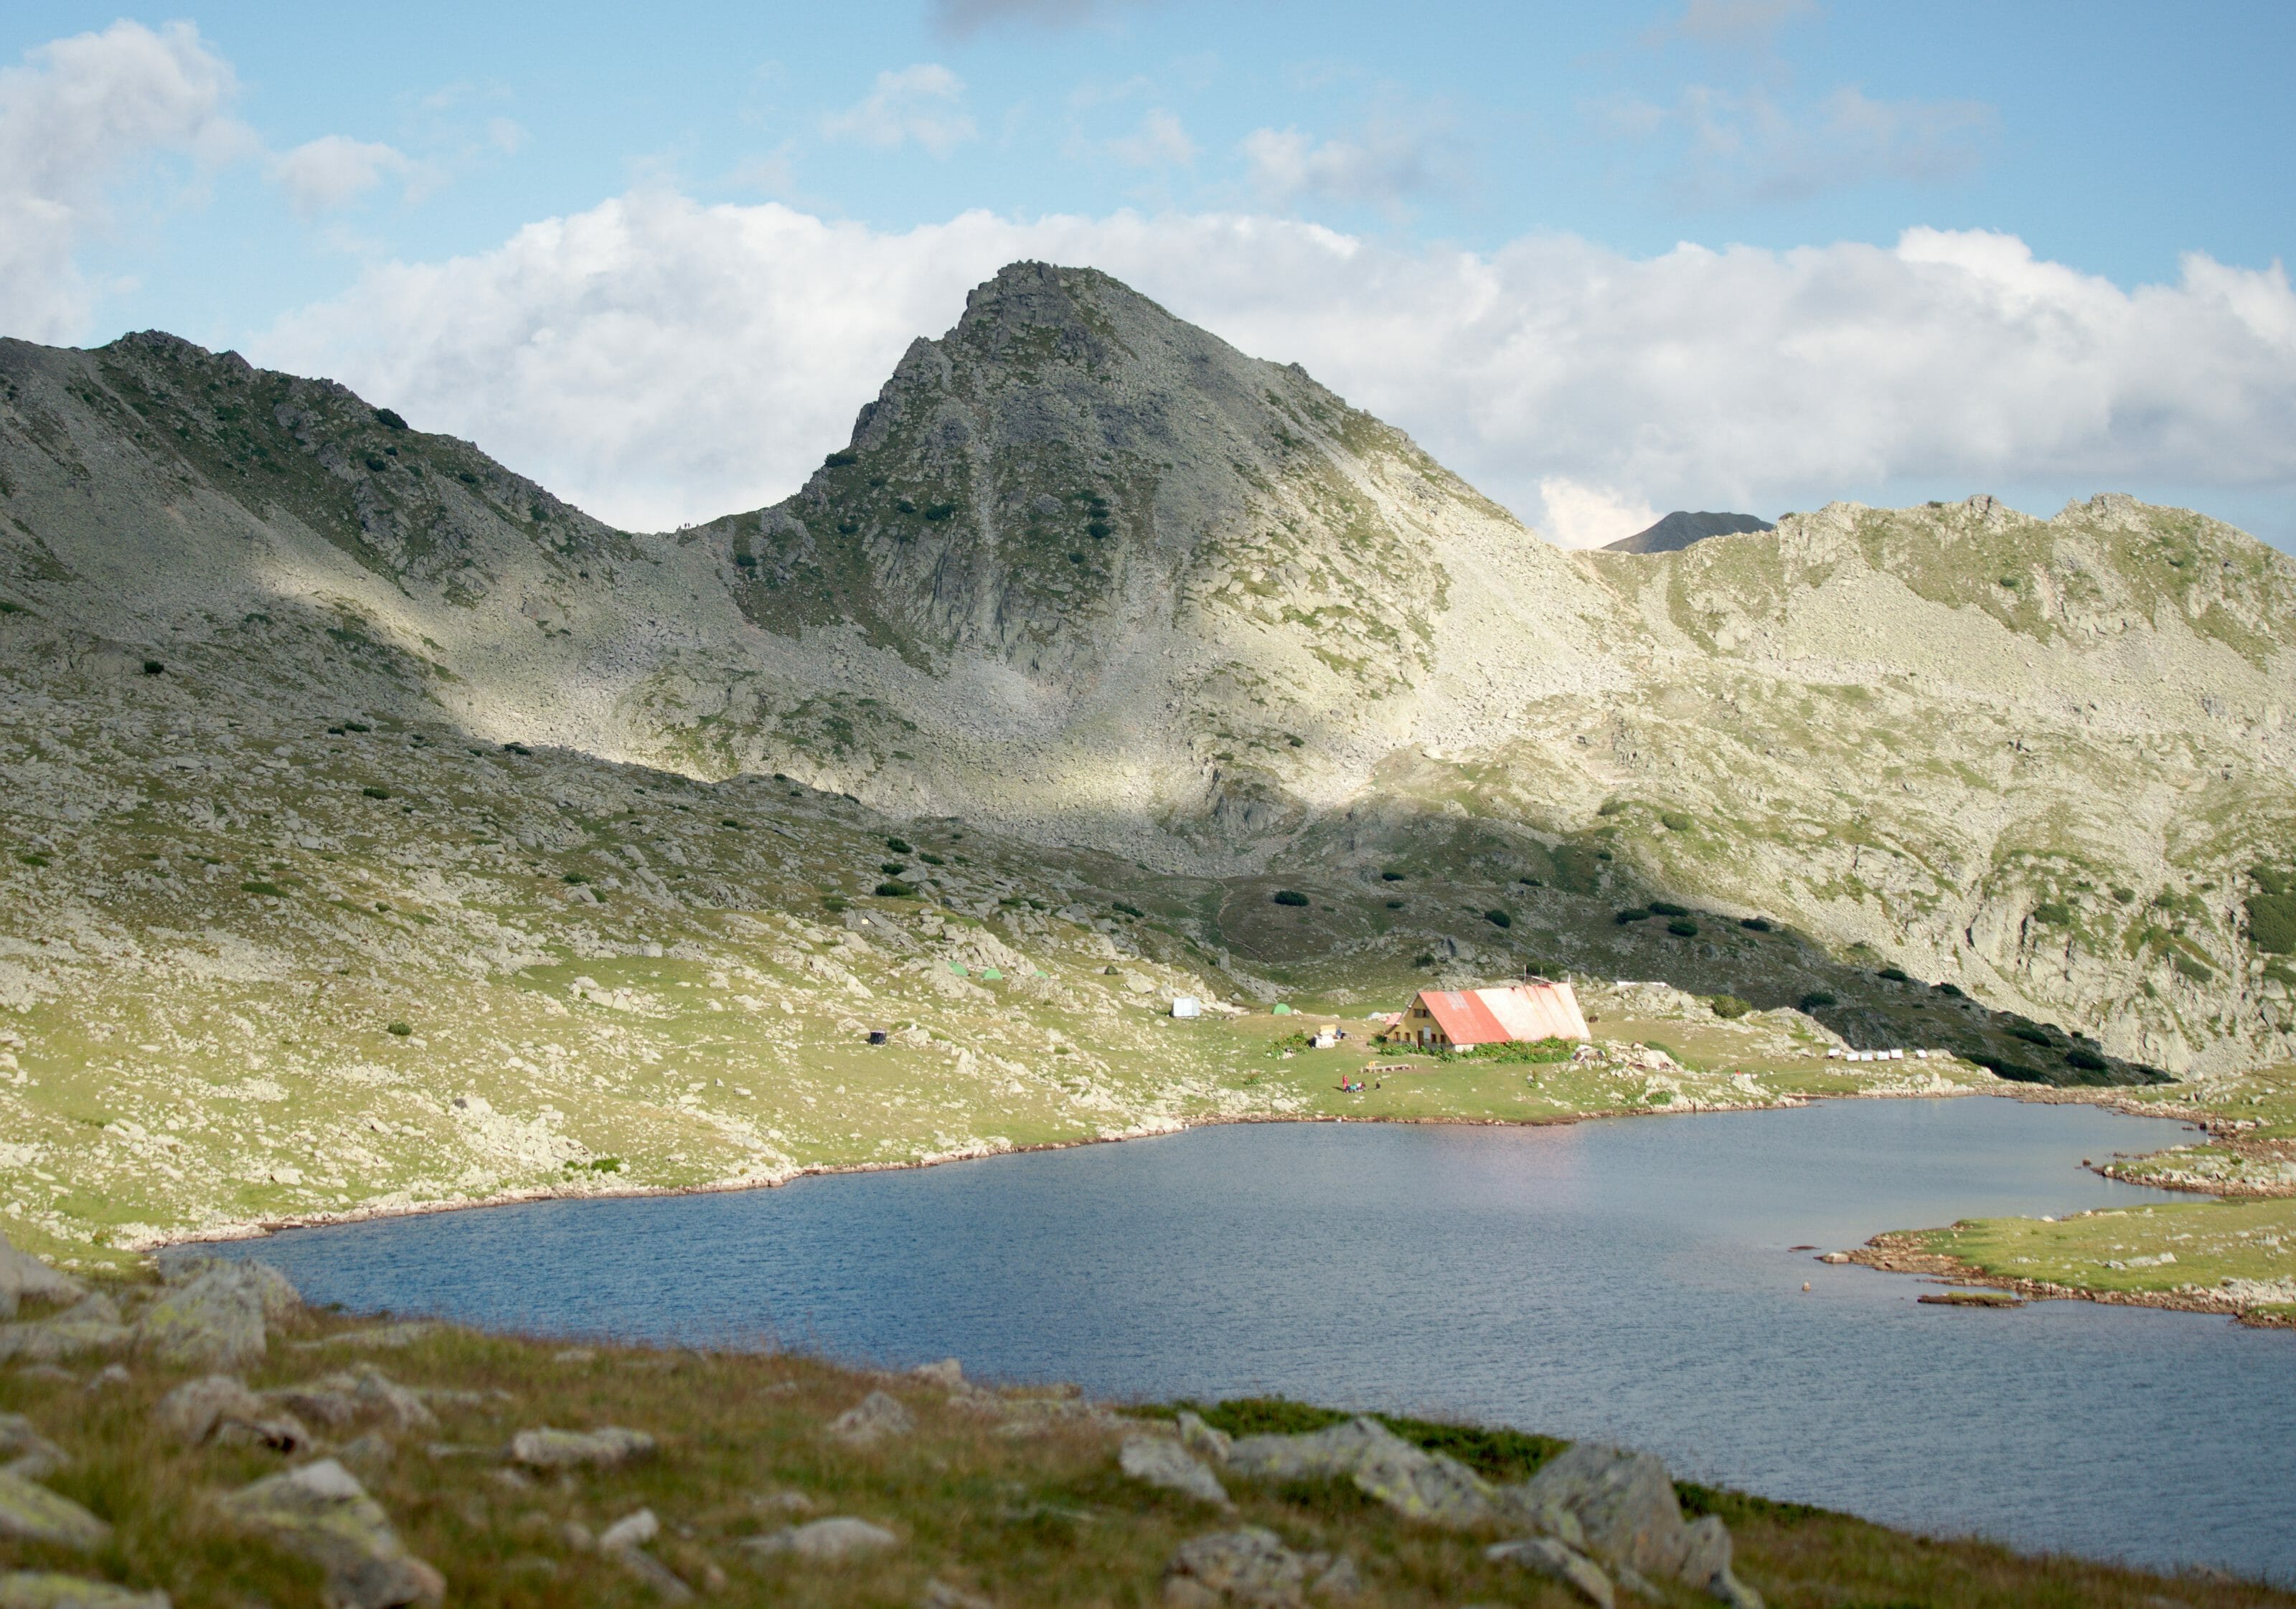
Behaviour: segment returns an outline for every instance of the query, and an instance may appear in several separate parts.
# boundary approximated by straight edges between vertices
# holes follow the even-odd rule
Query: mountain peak
[[[1640,532],[1605,545],[1602,551],[1643,554],[1681,551],[1711,536],[1772,531],[1775,526],[1753,515],[1726,512],[1675,510]]]

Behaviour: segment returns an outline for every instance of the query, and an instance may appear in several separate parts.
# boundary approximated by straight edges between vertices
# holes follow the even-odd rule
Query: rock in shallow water
[[[407,1551],[383,1511],[340,1463],[329,1459],[257,1482],[220,1499],[222,1512],[283,1549],[316,1563],[325,1572],[327,1601],[332,1609],[399,1609],[403,1605],[439,1602],[446,1583],[434,1568]]]

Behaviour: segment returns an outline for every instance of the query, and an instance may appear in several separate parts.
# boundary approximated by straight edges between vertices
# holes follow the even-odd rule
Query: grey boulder
[[[163,1591],[139,1592],[108,1582],[51,1572],[15,1571],[0,1573],[0,1609],[171,1609],[168,1595]]]
[[[1246,1605],[1252,1609],[1300,1609],[1308,1572],[1306,1560],[1288,1548],[1275,1533],[1261,1528],[1247,1527],[1194,1538],[1180,1547],[1166,1569],[1162,1594],[1168,1609],[1212,1609],[1216,1605]]]
[[[37,1364],[49,1364],[89,1353],[108,1354],[123,1350],[133,1339],[133,1332],[122,1324],[118,1306],[110,1296],[96,1292],[81,1297],[73,1306],[42,1321],[0,1324],[0,1360],[13,1360]]]
[[[0,1469],[26,1481],[39,1481],[68,1466],[69,1460],[62,1450],[39,1434],[27,1416],[0,1412]]]
[[[1486,1550],[1487,1558],[1513,1563],[1544,1578],[1568,1585],[1599,1609],[1614,1609],[1615,1593],[1612,1582],[1594,1561],[1557,1540],[1544,1536],[1496,1544]]]
[[[606,1426],[592,1432],[574,1432],[545,1427],[520,1432],[513,1437],[511,1450],[512,1460],[535,1469],[558,1469],[579,1466],[611,1467],[650,1456],[656,1450],[656,1441],[651,1434],[618,1426]]]
[[[1408,1517],[1452,1529],[1470,1529],[1500,1523],[1505,1516],[1496,1490],[1455,1458],[1417,1449],[1371,1418],[1361,1417],[1309,1434],[1250,1436],[1235,1441],[1228,1450],[1228,1468],[1237,1474],[1259,1479],[1346,1478],[1365,1492]]]
[[[907,1409],[898,1400],[882,1391],[872,1391],[858,1403],[832,1420],[828,1427],[830,1434],[852,1446],[867,1446],[885,1439],[906,1435],[914,1429],[914,1420]]]
[[[1166,1436],[1128,1436],[1119,1450],[1119,1467],[1126,1475],[1143,1482],[1224,1507],[1232,1507],[1231,1500],[1216,1475],[1177,1441]]]
[[[741,1544],[745,1550],[760,1557],[791,1556],[810,1563],[836,1563],[896,1547],[898,1539],[891,1531],[852,1516],[834,1516],[796,1526],[786,1527],[767,1535],[750,1539]]]
[[[270,1404],[250,1391],[236,1376],[215,1374],[181,1385],[166,1394],[152,1409],[153,1425],[164,1435],[183,1445],[195,1447],[215,1441],[255,1442],[291,1452],[311,1445],[312,1436],[295,1415]]]
[[[378,1423],[391,1431],[401,1433],[438,1429],[436,1415],[415,1392],[397,1383],[372,1366],[363,1365],[354,1370],[332,1375],[301,1384],[266,1391],[264,1398],[302,1417],[339,1429],[364,1421]]]
[[[445,1580],[433,1567],[408,1552],[381,1508],[340,1464],[330,1458],[257,1482],[220,1499],[223,1513],[283,1550],[317,1564],[324,1572],[328,1609],[399,1609],[402,1605],[439,1603],[444,1597]]]
[[[55,1269],[39,1258],[16,1248],[0,1233],[0,1319],[15,1318],[21,1299],[51,1302],[72,1302],[85,1294],[85,1287],[78,1280]]]
[[[261,1265],[213,1262],[189,1282],[167,1290],[145,1308],[135,1330],[139,1345],[162,1362],[178,1366],[223,1370],[247,1368],[266,1356],[266,1283]]]
[[[1581,1442],[1545,1465],[1528,1482],[1500,1494],[1511,1510],[1567,1542],[1583,1538],[1584,1549],[1609,1564],[1621,1577],[1683,1581],[1743,1609],[1759,1609],[1760,1597],[1732,1574],[1729,1532],[1718,1516],[1704,1516],[1695,1526],[1685,1523],[1670,1475],[1662,1460],[1652,1454]],[[1569,1527],[1554,1516],[1565,1515],[1577,1525],[1578,1539],[1567,1535]]]
[[[112,1533],[110,1526],[80,1505],[20,1476],[0,1472],[0,1540],[48,1544],[86,1552],[103,1546]]]

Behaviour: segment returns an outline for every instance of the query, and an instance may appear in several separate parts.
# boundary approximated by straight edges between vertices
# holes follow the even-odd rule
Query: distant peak
[[[1775,526],[1755,516],[1733,512],[1676,510],[1640,532],[1606,545],[1603,551],[1634,553],[1652,553],[1680,551],[1707,538],[1717,535],[1772,531]]]

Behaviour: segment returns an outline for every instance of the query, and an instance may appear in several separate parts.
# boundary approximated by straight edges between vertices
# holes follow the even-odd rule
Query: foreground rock
[[[124,1351],[134,1338],[134,1332],[122,1324],[118,1304],[107,1295],[99,1293],[84,1295],[73,1306],[44,1321],[0,1324],[0,1360],[14,1360],[29,1363],[54,1363],[88,1354],[107,1355]]]
[[[1168,1609],[1213,1609],[1217,1605],[1246,1605],[1252,1609],[1297,1609],[1303,1604],[1308,1576],[1307,1560],[1289,1548],[1274,1532],[1256,1526],[1198,1537],[1181,1546],[1167,1568],[1162,1595]]]
[[[271,1405],[250,1391],[235,1376],[217,1375],[186,1383],[168,1393],[153,1409],[153,1425],[162,1434],[184,1446],[197,1447],[211,1441],[258,1443],[283,1452],[298,1451],[313,1444],[311,1433],[293,1413]]]
[[[437,1429],[437,1417],[420,1396],[371,1366],[362,1366],[355,1370],[330,1375],[306,1384],[266,1391],[262,1398],[303,1419],[339,1430],[364,1422],[376,1422],[391,1432],[403,1433]]]
[[[1260,1479],[1335,1478],[1350,1480],[1358,1489],[1406,1516],[1457,1530],[1498,1523],[1504,1516],[1496,1488],[1454,1458],[1415,1448],[1370,1417],[1360,1417],[1309,1435],[1253,1435],[1233,1442],[1227,1466],[1237,1474]]]
[[[208,1262],[188,1281],[166,1291],[145,1309],[135,1328],[137,1344],[162,1363],[220,1370],[244,1368],[264,1359],[267,1349],[266,1321],[285,1317],[300,1301],[291,1283],[277,1270],[259,1262]]]
[[[898,1535],[885,1528],[851,1516],[835,1516],[783,1529],[742,1543],[745,1550],[760,1557],[791,1556],[813,1563],[834,1563],[896,1547]]]
[[[853,1447],[869,1446],[884,1440],[908,1435],[914,1430],[914,1418],[902,1403],[883,1391],[872,1391],[857,1404],[832,1420],[828,1428],[832,1435]]]
[[[1505,1493],[1511,1509],[1531,1519],[1554,1539],[1603,1559],[1632,1584],[1636,1577],[1683,1582],[1742,1609],[1759,1609],[1762,1599],[1732,1572],[1732,1546],[1726,1527],[1718,1516],[1707,1515],[1693,1524],[1684,1521],[1670,1474],[1662,1461],[1652,1454],[1584,1442],[1574,1445],[1545,1466],[1529,1482]]]
[[[1119,1466],[1126,1476],[1223,1507],[1233,1507],[1227,1493],[1213,1472],[1193,1456],[1178,1441],[1164,1436],[1144,1435],[1127,1437],[1119,1450]]]
[[[0,1233],[0,1320],[16,1318],[22,1299],[57,1303],[74,1302],[86,1293],[79,1281],[56,1270],[39,1258],[16,1248]]]
[[[512,1439],[512,1460],[532,1468],[546,1470],[586,1466],[610,1468],[651,1456],[656,1450],[656,1440],[648,1433],[617,1426],[606,1426],[586,1433],[545,1427],[520,1432]]]
[[[0,1540],[46,1544],[86,1552],[103,1546],[112,1533],[109,1525],[78,1504],[20,1476],[0,1473]]]
[[[168,1595],[163,1591],[139,1592],[108,1582],[49,1572],[18,1571],[0,1573],[0,1609],[171,1609]]]
[[[1613,1609],[1616,1593],[1612,1583],[1599,1567],[1581,1553],[1554,1539],[1543,1536],[1493,1545],[1485,1556],[1492,1559],[1517,1564],[1540,1576],[1568,1585],[1600,1609]]]
[[[0,1413],[0,1470],[26,1481],[39,1481],[67,1466],[69,1460],[62,1450],[39,1434],[25,1415]]]
[[[329,1459],[257,1482],[221,1499],[224,1513],[283,1549],[315,1563],[324,1571],[329,1609],[398,1609],[401,1605],[439,1603],[446,1588],[439,1572],[407,1551],[383,1511],[340,1463]]]

